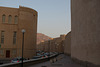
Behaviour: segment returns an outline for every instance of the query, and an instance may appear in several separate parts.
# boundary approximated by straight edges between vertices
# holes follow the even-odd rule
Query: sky
[[[50,37],[54,38],[58,37],[63,34],[66,34],[71,31],[71,20],[70,16],[71,18],[70,13],[70,0],[0,0],[0,6],[6,7],[10,7],[19,8],[19,5],[22,6],[31,8],[36,10],[38,13],[37,31],[38,33],[42,33]]]

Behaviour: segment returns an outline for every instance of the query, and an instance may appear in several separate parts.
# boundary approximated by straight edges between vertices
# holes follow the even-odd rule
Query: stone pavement
[[[32,66],[29,66],[29,67],[84,67],[84,66],[80,65],[72,61],[70,57],[63,54],[60,55],[59,56],[53,59],[52,59],[50,61],[44,62],[43,63],[36,64]],[[57,59],[57,61],[56,60]],[[52,61],[52,60],[54,60]],[[53,61],[55,61],[53,62]]]

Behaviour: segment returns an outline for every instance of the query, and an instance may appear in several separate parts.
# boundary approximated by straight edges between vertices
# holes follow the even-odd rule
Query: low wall
[[[53,58],[57,56],[59,54],[56,54],[52,55],[48,58],[40,58],[35,60],[33,59],[27,60],[23,62],[23,67],[26,67],[36,64],[47,61],[51,58]],[[0,65],[0,67],[21,67],[21,62],[17,62],[19,63],[12,63],[4,64]]]
[[[11,59],[6,58],[8,59],[1,59],[0,57],[0,65],[3,64],[12,62],[11,61]]]

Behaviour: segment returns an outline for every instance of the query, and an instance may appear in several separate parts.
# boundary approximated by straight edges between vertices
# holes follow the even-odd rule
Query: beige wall
[[[97,65],[100,65],[100,0],[71,0],[71,25],[72,23],[71,28],[71,39],[72,37],[71,42],[72,40],[71,45],[71,57],[73,57],[83,61],[87,61]]]
[[[31,57],[37,53],[35,53],[36,51],[36,42],[37,28],[37,20],[36,22],[37,18],[37,12],[32,9],[23,7],[20,7],[19,10],[19,22],[18,26],[19,32],[19,43],[18,41],[19,45],[18,48],[21,49],[20,43],[21,45],[22,43],[22,36],[21,38],[22,34],[21,30],[24,29],[26,30],[25,35],[25,40],[24,44],[25,42],[24,47],[24,57],[28,57],[26,58]],[[20,50],[19,52],[21,53]]]
[[[18,43],[16,42],[16,45],[13,45],[13,33],[14,31],[18,31],[17,27],[18,28],[18,26],[17,26],[18,24],[14,24],[14,18],[17,14],[18,17],[18,9],[12,8],[0,7],[0,44],[1,42],[1,31],[5,31],[4,34],[4,44],[1,44],[1,46],[0,50],[3,50],[3,54],[0,54],[0,58],[6,58],[6,50],[10,50],[10,56],[12,57],[16,57],[17,54],[13,54],[15,55],[11,54],[13,53],[13,49],[15,49],[16,51]],[[8,16],[11,15],[13,19],[12,18],[12,23],[10,24],[8,24]],[[6,16],[5,23],[2,23],[2,15],[5,14]],[[17,41],[19,40],[15,40]]]
[[[64,42],[64,54],[69,55],[71,55],[71,32],[69,32],[66,36]]]
[[[1,44],[1,46],[0,50],[2,49],[4,53],[2,56],[0,54],[0,58],[6,58],[6,50],[10,50],[10,58],[17,57],[15,56],[20,56],[22,55],[21,51],[22,53],[22,34],[21,30],[24,29],[26,30],[25,34],[24,43],[24,57],[26,58],[30,58],[34,55],[36,54],[36,41],[37,25],[37,12],[35,10],[28,8],[19,6],[21,7],[17,8],[13,8],[5,7],[0,7],[0,44],[1,42],[1,32],[2,30],[5,31],[4,36],[4,44]],[[16,45],[13,44],[13,32],[15,31],[17,32],[17,36]],[[10,25],[8,22],[8,16],[11,15],[12,17],[12,22]],[[2,23],[2,15],[5,14],[6,16],[6,18],[5,23]],[[18,23],[16,24],[14,24],[14,20],[16,15],[18,16]],[[16,53],[17,51],[16,55],[12,56],[12,50],[13,50],[16,49]]]

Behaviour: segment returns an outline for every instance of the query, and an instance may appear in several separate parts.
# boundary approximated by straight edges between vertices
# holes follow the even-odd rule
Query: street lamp
[[[23,67],[23,55],[24,43],[24,37],[25,29],[22,29],[23,36],[22,39],[22,67]]]

